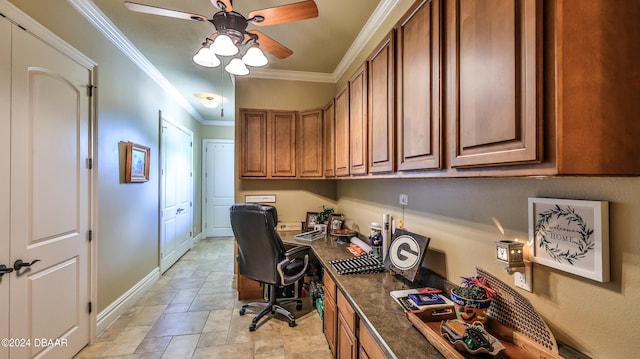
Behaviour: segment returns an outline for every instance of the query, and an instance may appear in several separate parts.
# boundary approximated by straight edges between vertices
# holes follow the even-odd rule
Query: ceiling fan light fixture
[[[246,66],[244,62],[238,57],[234,57],[225,68],[226,71],[234,75],[238,75],[240,76],[249,74],[249,70]]]
[[[197,53],[193,57],[193,61],[197,64],[204,67],[215,67],[219,66],[221,62],[215,54],[210,48],[209,46],[203,45]]]
[[[265,66],[268,62],[268,60],[261,49],[256,45],[254,45],[247,50],[246,54],[242,57],[242,61],[248,66],[257,67]]]
[[[215,39],[211,46],[211,50],[216,54],[222,56],[232,56],[238,53],[239,51],[238,47],[235,45],[230,37],[224,34],[218,34]]]

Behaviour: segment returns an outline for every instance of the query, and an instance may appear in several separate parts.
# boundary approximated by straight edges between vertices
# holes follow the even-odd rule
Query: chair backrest
[[[284,259],[285,248],[279,235],[275,230],[277,223],[277,212],[275,207],[267,205],[253,204],[234,204],[230,210],[231,225],[238,247],[238,270],[240,274],[250,279],[269,284],[275,285],[279,283],[280,279],[277,269],[277,263]]]

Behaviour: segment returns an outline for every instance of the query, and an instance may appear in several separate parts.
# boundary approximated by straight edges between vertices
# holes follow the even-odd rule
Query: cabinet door
[[[324,160],[323,155],[323,112],[321,108],[300,113],[297,127],[298,139],[296,156],[298,159],[297,169],[299,177],[323,177],[323,164]]]
[[[367,154],[367,93],[367,68],[365,63],[358,69],[353,77],[350,81],[349,100],[349,129],[350,151],[350,174],[367,174]]]
[[[336,349],[337,317],[337,313],[335,299],[325,291],[325,295],[323,303],[324,307],[323,326],[323,330],[331,351],[335,358],[336,355]]]
[[[446,3],[447,30],[447,82],[448,86],[447,107],[448,135],[451,167],[466,167],[537,162],[541,159],[541,104],[539,92],[541,88],[541,71],[536,71],[541,65],[539,48],[541,43],[541,0],[459,0]]]
[[[337,338],[336,359],[357,359],[358,350],[356,337],[349,327],[342,315],[338,312]]]
[[[368,92],[369,96],[368,103],[368,143],[369,173],[388,172],[394,171],[394,145],[395,141],[394,102],[394,33],[392,30],[384,39],[368,59]]]
[[[273,177],[296,177],[296,111],[271,111],[269,118],[270,123],[267,128],[268,134],[270,152],[268,156],[270,160],[270,175]]]
[[[350,144],[349,131],[349,84],[347,83],[343,89],[338,93],[335,99],[335,168],[336,176],[347,176],[350,174],[349,159]]]
[[[323,115],[323,139],[324,173],[325,177],[335,177],[335,148],[336,144],[335,137],[335,111],[334,100],[332,99],[328,105],[324,108]]]
[[[240,123],[238,136],[241,140],[240,156],[241,160],[240,167],[240,173],[241,177],[267,177],[267,110],[250,110],[240,109]]]
[[[441,100],[441,57],[440,34],[441,19],[440,0],[426,0],[416,3],[396,25],[397,43],[397,116],[397,171],[433,169],[442,169]]]
[[[264,290],[262,283],[249,279],[239,274],[237,277],[238,300],[262,299]]]

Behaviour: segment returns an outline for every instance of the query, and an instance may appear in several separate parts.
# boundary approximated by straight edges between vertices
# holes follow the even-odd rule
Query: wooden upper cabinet
[[[271,161],[270,174],[273,177],[296,177],[296,111],[270,111],[268,131],[270,142],[270,153],[269,157]]]
[[[368,162],[370,173],[389,172],[394,171],[395,125],[394,106],[395,102],[394,79],[394,43],[394,34],[393,29],[382,41],[367,60],[368,66]]]
[[[397,71],[396,83],[397,93],[397,171],[442,169],[442,144],[441,123],[442,119],[441,78],[441,11],[440,0],[425,0],[416,3],[396,25],[397,43],[396,61]]]
[[[315,177],[323,177],[323,164],[324,160],[323,153],[323,109],[316,109],[314,110],[304,111],[299,113],[297,128],[298,135],[296,156],[298,160],[297,166],[298,176],[302,178]]]
[[[324,167],[324,177],[335,177],[335,147],[336,143],[335,138],[335,110],[334,99],[332,99],[324,109],[323,114],[324,117],[323,122],[323,145]]]
[[[367,142],[368,138],[367,133],[368,129],[367,122],[367,67],[365,62],[356,72],[349,83],[349,118],[350,172],[351,175],[360,174],[367,174],[367,165],[368,161],[367,152],[368,147]]]
[[[350,141],[349,132],[350,134],[349,119],[349,86],[348,82],[335,97],[335,172],[336,176],[348,176],[350,173],[349,161]]]
[[[246,178],[284,178],[296,176],[296,125],[297,111],[278,111],[251,109],[240,109],[240,123],[238,130],[238,137],[240,141],[240,176]]]
[[[541,104],[542,72],[537,69],[541,67],[542,0],[458,0],[446,2],[446,13],[447,105],[448,143],[451,167],[471,167],[539,162],[542,158],[542,109]]]
[[[240,153],[240,173],[241,177],[267,177],[267,122],[268,112],[265,110],[250,110],[240,109],[240,122],[238,138],[241,140]]]

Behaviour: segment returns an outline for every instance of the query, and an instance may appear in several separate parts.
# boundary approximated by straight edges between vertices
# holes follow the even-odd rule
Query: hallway
[[[161,277],[155,285],[90,345],[73,358],[149,359],[166,358],[176,359],[191,358],[209,358],[242,359],[253,358],[276,359],[331,359],[331,354],[322,330],[322,321],[308,299],[300,312],[295,312],[297,326],[289,329],[287,321],[278,316],[267,321],[254,332],[247,330],[254,312],[248,310],[246,316],[239,316],[238,310],[242,303],[238,301],[233,270],[233,238],[212,238],[201,240]]]

